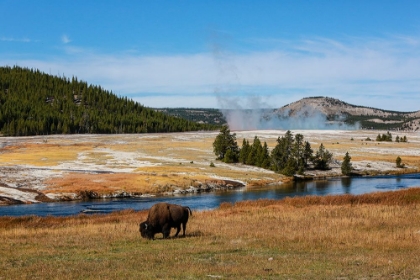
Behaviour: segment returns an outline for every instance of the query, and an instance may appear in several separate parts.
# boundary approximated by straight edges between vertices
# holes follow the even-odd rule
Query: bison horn
[[[149,225],[145,224],[145,228],[147,231],[147,226]]]

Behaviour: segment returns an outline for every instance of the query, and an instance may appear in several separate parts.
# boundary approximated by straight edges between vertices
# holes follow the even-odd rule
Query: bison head
[[[154,237],[153,229],[151,225],[150,224],[146,222],[142,222],[141,224],[140,222],[139,230],[143,238],[153,239]]]

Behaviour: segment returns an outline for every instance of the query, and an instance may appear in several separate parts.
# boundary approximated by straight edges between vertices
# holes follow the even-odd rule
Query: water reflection
[[[397,176],[359,177],[332,178],[327,180],[301,182],[297,182],[275,188],[269,188],[261,190],[239,190],[226,192],[212,193],[207,193],[192,195],[182,195],[170,197],[159,197],[105,200],[100,200],[77,202],[64,202],[6,206],[0,208],[0,216],[8,215],[13,216],[34,215],[45,216],[51,215],[56,216],[63,216],[72,215],[80,213],[107,213],[120,210],[128,209],[141,210],[150,208],[153,204],[163,201],[179,204],[188,205],[191,209],[200,210],[204,210],[217,208],[223,202],[233,203],[244,200],[271,199],[281,199],[287,197],[311,195],[352,194],[359,194],[380,191],[399,190],[397,189],[412,187],[420,187],[420,173],[412,174]]]

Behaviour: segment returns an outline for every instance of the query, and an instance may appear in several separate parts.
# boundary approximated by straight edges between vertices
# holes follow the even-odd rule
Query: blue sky
[[[100,85],[120,96],[126,96],[150,107],[276,108],[309,96],[329,96],[354,104],[392,110],[407,111],[420,111],[420,1],[357,0],[281,1],[238,1],[158,1],[92,1],[0,0],[0,65],[18,66],[33,68],[55,75],[78,78],[91,84]]]

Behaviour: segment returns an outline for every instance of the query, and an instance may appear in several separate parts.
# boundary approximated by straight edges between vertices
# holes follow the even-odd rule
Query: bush
[[[399,168],[404,168],[405,166],[406,165],[402,163],[402,159],[398,156],[396,159],[396,167]]]

